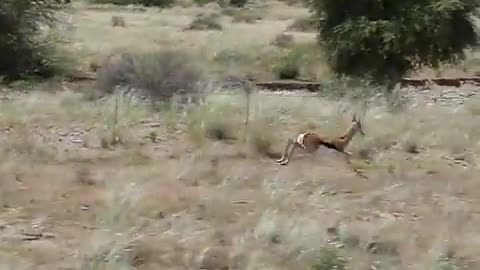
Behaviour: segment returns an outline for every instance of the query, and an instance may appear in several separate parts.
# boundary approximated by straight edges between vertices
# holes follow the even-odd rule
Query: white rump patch
[[[304,142],[304,138],[307,133],[301,133],[301,134],[297,136],[296,142],[303,148],[305,148]]]

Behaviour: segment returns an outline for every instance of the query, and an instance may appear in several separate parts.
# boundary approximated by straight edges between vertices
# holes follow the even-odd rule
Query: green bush
[[[318,40],[324,49],[330,65],[335,72],[351,76],[368,77],[378,82],[385,83],[397,82],[407,71],[424,66],[436,67],[445,62],[455,63],[464,57],[463,49],[476,43],[476,37],[474,24],[471,18],[476,8],[480,7],[480,1],[476,0],[394,0],[388,1],[366,0],[311,0],[310,4],[319,22],[319,31]]]
[[[286,56],[282,57],[279,62],[274,66],[273,70],[276,75],[278,79],[295,79],[299,76],[300,72],[300,64],[304,53],[300,50],[295,50],[295,49],[288,52]]]
[[[166,51],[152,52],[140,54],[126,53],[109,58],[102,65],[97,75],[97,83],[99,88],[107,92],[112,92],[116,86],[124,86],[133,87],[147,92],[149,96],[157,100],[169,100],[177,94],[192,94],[194,98],[198,98],[199,84],[202,82],[203,76],[202,70],[196,65],[188,55],[178,51],[171,50]]]
[[[63,6],[56,0],[2,0],[0,3],[0,75],[7,81],[33,76],[50,77],[56,74],[58,66],[55,60],[56,47],[51,38],[52,34],[46,34],[42,30],[45,26],[49,27],[53,27],[57,21],[54,13]]]

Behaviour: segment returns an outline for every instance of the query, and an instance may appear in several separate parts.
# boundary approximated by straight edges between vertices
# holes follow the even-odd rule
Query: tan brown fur
[[[287,165],[295,149],[299,147],[304,149],[309,153],[313,153],[321,146],[329,148],[345,154],[348,163],[351,154],[345,151],[345,149],[348,145],[357,132],[360,132],[363,136],[364,134],[361,123],[354,114],[352,121],[352,125],[345,133],[338,137],[330,139],[319,134],[314,132],[304,132],[297,135],[295,139],[289,138],[281,159],[276,161],[281,165]]]

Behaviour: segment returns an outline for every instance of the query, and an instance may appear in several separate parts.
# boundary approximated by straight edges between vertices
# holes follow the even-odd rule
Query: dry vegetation
[[[63,85],[63,91],[44,91],[40,88],[60,89],[59,85],[35,86],[40,90],[13,94],[0,102],[0,242],[0,269],[80,269],[84,270],[131,269],[307,269],[321,270],[342,269],[413,269],[417,270],[478,269],[480,265],[479,207],[480,119],[480,102],[473,97],[465,107],[420,107],[394,111],[379,98],[370,100],[367,106],[348,99],[326,99],[318,97],[290,97],[255,91],[251,97],[249,131],[244,145],[245,98],[239,90],[218,92],[215,84],[204,83],[200,102],[185,102],[168,93],[171,102],[162,108],[127,96],[106,95],[101,100],[92,96],[94,85]],[[206,74],[239,73],[250,72],[263,79],[272,78],[286,70],[298,69],[297,77],[324,79],[330,75],[313,45],[315,33],[294,33],[290,50],[271,44],[294,20],[308,16],[306,9],[296,5],[268,1],[256,8],[266,11],[254,22],[232,19],[228,14],[214,15],[222,30],[183,31],[200,14],[223,14],[216,5],[179,7],[163,10],[122,8],[75,3],[74,31],[76,55],[81,55],[86,67],[113,53],[121,52],[128,56],[168,49],[186,50]],[[332,137],[347,129],[352,112],[360,113],[366,135],[354,138],[351,147],[354,157],[352,166],[368,178],[357,176],[338,154],[322,148],[313,156],[297,154],[286,168],[279,166],[273,159],[282,151],[287,137],[306,129],[319,130]],[[131,80],[160,91],[184,84],[183,78],[208,80],[173,59],[168,66],[158,57],[134,58],[128,66],[119,65],[102,71],[120,76],[116,83]],[[467,71],[478,69],[478,53],[472,53]],[[112,27],[112,17],[122,18],[126,27]],[[168,72],[168,68],[179,69],[179,78]],[[150,65],[156,71],[153,75],[142,69]],[[110,80],[103,80],[107,88],[112,89]]]
[[[35,269],[60,269],[64,266],[72,266],[76,269],[174,269],[197,268],[205,248],[213,248],[213,252],[228,252],[229,264],[239,264],[237,269],[308,269],[320,260],[330,261],[333,255],[324,249],[329,247],[353,269],[369,269],[373,264],[382,269],[403,269],[409,265],[415,269],[451,269],[434,267],[446,256],[458,263],[476,269],[479,246],[475,230],[478,225],[478,146],[476,139],[480,132],[477,100],[460,110],[434,107],[391,113],[382,105],[370,105],[363,116],[366,137],[355,137],[352,147],[355,156],[353,163],[368,179],[357,176],[338,154],[323,149],[313,156],[298,155],[288,167],[281,167],[265,155],[269,152],[280,152],[287,137],[305,128],[322,129],[329,135],[338,134],[346,128],[352,110],[359,111],[360,107],[347,101],[328,101],[318,98],[295,98],[275,97],[259,92],[252,96],[251,122],[247,145],[242,144],[244,103],[240,95],[209,95],[203,105],[192,105],[182,109],[175,107],[155,113],[149,106],[127,98],[120,98],[117,131],[120,143],[112,144],[114,98],[88,102],[82,95],[69,90],[59,93],[35,92],[1,103],[2,142],[1,221],[2,256],[14,267],[37,265]],[[213,133],[227,136],[209,136]]]

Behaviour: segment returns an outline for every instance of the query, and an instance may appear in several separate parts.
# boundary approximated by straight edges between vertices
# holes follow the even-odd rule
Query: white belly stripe
[[[296,142],[303,148],[305,148],[304,142],[304,138],[307,133],[301,133],[301,134],[297,136]]]

